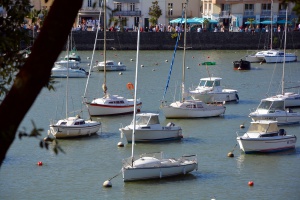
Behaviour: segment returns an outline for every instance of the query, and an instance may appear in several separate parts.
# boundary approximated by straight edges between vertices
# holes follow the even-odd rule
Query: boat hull
[[[279,126],[280,125],[295,124],[296,124],[300,122],[300,114],[298,113],[288,113],[288,112],[280,114],[273,113],[263,114],[259,114],[255,112],[249,114],[253,121],[266,120],[270,120],[277,121]]]
[[[245,60],[251,63],[257,63],[264,62],[264,56],[249,55],[245,57]]]
[[[162,127],[162,129],[160,130],[147,130],[143,129],[139,130],[135,130],[135,133],[134,138],[135,142],[159,142],[173,140],[180,140],[182,137],[182,130],[180,129],[172,129],[172,127]],[[124,128],[120,129],[122,134],[124,134],[126,138],[128,143],[131,143],[132,141],[132,129],[127,129]]]
[[[297,60],[297,56],[293,54],[293,55],[286,54],[284,57],[284,55],[272,56],[265,56],[265,59],[266,63],[283,63],[285,58],[285,62],[296,62]]]
[[[50,131],[53,136],[58,139],[67,138],[82,137],[86,136],[90,136],[97,133],[101,126],[101,124],[96,124],[92,123],[94,124],[85,124],[84,126],[80,126],[72,125],[74,126],[55,125],[50,125]]]
[[[123,167],[122,169],[122,173],[124,182],[131,181],[143,180],[148,179],[159,179],[172,176],[183,175],[197,169],[198,165],[198,164],[194,162],[190,162],[190,163],[176,165],[172,166],[158,167],[152,167],[138,168],[132,167],[134,168],[128,167]]]
[[[238,95],[236,90],[227,89],[223,89],[222,92],[210,92],[202,94],[200,93],[191,93],[191,95],[193,99],[202,101],[205,103],[223,102],[238,101],[239,99]]]
[[[283,151],[296,148],[295,147],[295,145],[297,140],[296,136],[277,136],[279,137],[265,138],[249,138],[237,137],[237,141],[239,145],[241,150],[245,152],[246,154],[251,153],[269,153]]]
[[[216,106],[216,109],[207,110],[203,109],[188,109],[178,108],[170,106],[163,106],[162,109],[164,114],[166,118],[199,118],[212,117],[216,117],[221,115],[225,113],[226,108],[222,106]]]
[[[87,105],[89,112],[90,116],[101,116],[114,115],[125,114],[129,114],[134,112],[134,105],[132,101],[132,104],[124,105],[109,105],[93,103],[87,103]],[[138,113],[141,109],[142,105],[142,103],[139,103],[136,107]]]

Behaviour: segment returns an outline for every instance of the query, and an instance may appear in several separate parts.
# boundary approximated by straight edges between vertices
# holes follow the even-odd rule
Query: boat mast
[[[274,42],[272,40],[274,39],[272,38],[273,32],[273,25],[272,27],[273,21],[273,11],[272,13],[273,7],[273,0],[271,0],[271,19],[270,30],[271,32],[270,36],[271,34],[270,45],[270,49],[274,48],[273,47],[272,43]]]
[[[133,166],[134,149],[135,141],[134,136],[135,138],[136,119],[136,115],[137,109],[136,110],[137,102],[137,95],[138,77],[139,54],[140,36],[140,26],[138,21],[138,28],[137,45],[136,62],[135,82],[134,101],[134,106],[133,123],[132,141],[132,164]]]
[[[70,38],[68,35],[67,44],[67,74],[66,89],[66,120],[68,117],[68,87],[69,83],[68,85],[69,79],[69,52]],[[72,33],[72,30],[71,31]]]
[[[186,40],[187,24],[187,14],[186,10],[187,8],[188,0],[187,0],[184,6],[185,23],[184,28],[184,39],[183,54],[183,58],[182,75],[182,87],[181,85],[182,93],[182,103],[185,99],[184,95],[185,93],[185,64],[186,48]]]
[[[104,8],[103,13],[104,11],[104,18],[103,16],[104,22],[104,54],[103,52],[104,60],[104,81],[102,87],[104,94],[105,96],[107,91],[106,80],[106,0],[104,0]]]
[[[286,54],[286,46],[287,30],[287,19],[288,5],[286,5],[286,18],[284,32],[285,36],[284,41],[284,52],[283,63],[283,67],[282,82],[282,90],[281,92],[283,96],[284,94],[284,88],[285,70]]]

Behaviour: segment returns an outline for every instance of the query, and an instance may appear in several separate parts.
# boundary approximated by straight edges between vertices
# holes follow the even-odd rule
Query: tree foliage
[[[162,9],[161,11],[159,4],[158,6],[158,1],[154,1],[153,3],[152,1],[152,5],[153,6],[149,7],[149,13],[148,13],[151,18],[149,20],[152,25],[156,25],[159,18],[162,14]]]
[[[30,10],[29,0],[4,0],[0,4],[7,12],[7,16],[0,16],[0,48],[1,58],[0,66],[1,92],[3,100],[0,106],[0,115],[3,116],[0,121],[0,167],[5,157],[7,152],[14,140],[20,124],[44,86],[49,86],[50,80],[51,70],[66,42],[78,12],[82,5],[82,0],[58,0],[54,1],[48,14],[41,30],[31,49],[31,53],[27,59],[24,59],[22,54],[19,53],[20,41],[28,42],[30,38],[27,33],[20,26]],[[33,130],[28,134],[21,130],[18,137],[29,136],[37,137],[42,130],[34,126]],[[47,143],[40,143],[42,148]]]

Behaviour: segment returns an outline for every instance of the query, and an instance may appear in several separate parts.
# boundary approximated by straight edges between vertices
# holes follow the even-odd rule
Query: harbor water
[[[221,85],[225,88],[238,90],[239,103],[226,103],[226,113],[222,117],[191,119],[166,119],[160,109],[161,100],[166,100],[170,103],[179,99],[182,74],[182,51],[178,50],[176,55],[168,89],[163,99],[166,84],[169,74],[173,55],[173,51],[140,51],[138,69],[138,96],[143,103],[141,112],[160,112],[160,123],[165,124],[172,122],[183,128],[183,139],[179,141],[147,144],[135,144],[135,154],[163,151],[165,156],[177,158],[185,154],[197,154],[198,160],[198,170],[187,175],[157,180],[152,180],[124,183],[121,174],[112,179],[112,188],[106,188],[102,187],[103,182],[119,173],[122,166],[122,159],[131,156],[131,144],[127,143],[125,138],[121,138],[119,128],[128,125],[132,120],[132,114],[119,116],[101,117],[92,118],[102,123],[102,130],[92,137],[63,140],[58,140],[61,147],[65,153],[54,154],[52,150],[47,150],[39,148],[39,140],[32,138],[16,138],[8,152],[0,170],[0,200],[25,199],[62,199],[66,200],[83,199],[141,199],[145,200],[150,199],[172,200],[177,199],[250,199],[295,200],[300,198],[300,143],[298,139],[295,150],[271,154],[245,154],[240,151],[236,141],[236,131],[246,131],[251,121],[247,114],[257,107],[261,99],[279,92],[282,73],[282,64],[251,63],[251,70],[245,71],[239,71],[233,70],[233,61],[239,60],[246,55],[247,51],[204,50],[206,51],[187,50],[186,54],[185,79],[186,90],[197,86],[200,78],[211,76],[222,77]],[[47,136],[50,120],[66,117],[66,79],[55,79],[55,91],[50,91],[43,89],[18,129],[29,131],[33,129],[32,122],[39,128],[44,128],[42,139]],[[107,72],[107,79],[108,92],[129,98],[133,97],[133,91],[127,90],[126,85],[129,81],[134,83],[136,60],[136,51],[107,51],[107,58],[126,65],[128,70],[120,72]],[[82,104],[87,78],[74,78],[69,80],[68,111],[69,116],[76,115],[82,109],[81,117],[89,118],[86,107]],[[88,100],[102,96],[103,72],[91,72],[86,94]],[[285,87],[300,86],[300,61],[292,63],[285,63]],[[92,56],[92,51],[78,51],[83,61],[81,65],[87,70]],[[300,124],[286,126],[282,126],[287,132],[300,138]],[[103,61],[102,51],[95,51],[94,61]],[[216,65],[204,66],[202,62],[216,62]],[[226,157],[230,150],[234,152],[234,157]],[[117,147],[119,141],[125,143],[124,147]],[[38,166],[37,161],[42,161],[44,166]],[[248,186],[249,181],[255,182],[252,187]],[[240,128],[241,123],[245,125],[245,129]],[[300,107],[292,110],[300,112]],[[66,55],[63,51],[61,56]]]

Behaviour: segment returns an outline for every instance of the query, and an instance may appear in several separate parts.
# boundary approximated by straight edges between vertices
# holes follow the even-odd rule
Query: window
[[[130,3],[130,11],[135,11],[135,3]]]
[[[245,11],[249,10],[247,11],[253,11],[254,9],[254,4],[245,4]]]
[[[92,0],[88,0],[88,4],[87,7],[92,7]]]
[[[116,3],[116,7],[117,11],[122,11],[122,3]]]
[[[173,15],[173,3],[168,3],[168,15],[171,16]]]
[[[262,4],[262,10],[266,10],[271,11],[271,4]]]

